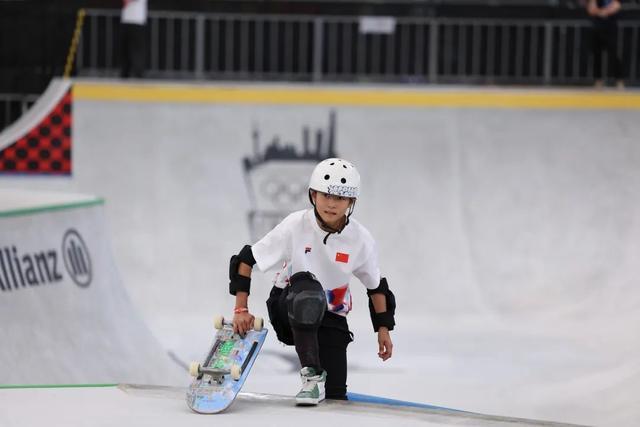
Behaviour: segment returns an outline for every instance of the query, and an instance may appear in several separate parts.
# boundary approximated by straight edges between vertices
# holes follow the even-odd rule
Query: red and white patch
[[[349,254],[338,252],[336,254],[335,261],[337,262],[348,263],[349,259]]]

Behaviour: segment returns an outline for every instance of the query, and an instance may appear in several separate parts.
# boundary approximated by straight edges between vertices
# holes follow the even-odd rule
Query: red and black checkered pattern
[[[0,173],[71,175],[72,123],[72,95],[70,89],[51,112],[36,126],[26,135],[11,145],[0,151]]]

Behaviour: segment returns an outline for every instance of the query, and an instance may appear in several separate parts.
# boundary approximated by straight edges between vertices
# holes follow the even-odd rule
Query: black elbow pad
[[[243,276],[238,273],[238,269],[241,262],[253,267],[256,263],[251,250],[251,246],[245,245],[237,255],[233,255],[230,260],[229,273],[229,293],[235,296],[238,291],[250,293],[251,278],[249,277]]]
[[[382,326],[386,327],[390,330],[393,330],[395,325],[395,313],[396,305],[395,296],[389,288],[386,278],[381,278],[379,287],[371,290],[366,290],[369,297],[374,294],[381,294],[385,295],[386,303],[386,311],[381,313],[376,313],[371,298],[369,298],[369,305],[370,315],[375,333]]]

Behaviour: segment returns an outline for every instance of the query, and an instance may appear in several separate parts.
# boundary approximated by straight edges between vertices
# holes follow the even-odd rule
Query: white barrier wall
[[[63,194],[55,204],[52,194],[17,193],[0,190],[4,209],[0,214],[0,322],[3,326],[0,330],[0,384],[66,384],[132,382],[163,384],[183,384],[184,374],[171,361],[134,309],[123,286],[112,256],[102,201],[94,198],[71,198]],[[16,209],[8,209],[11,200],[17,200]]]
[[[314,151],[316,133],[321,133],[324,151],[332,138],[334,154],[353,160],[362,172],[363,189],[354,215],[367,225],[378,240],[382,269],[397,292],[403,312],[464,314],[470,311],[529,316],[620,312],[617,302],[631,309],[636,299],[625,294],[638,267],[631,262],[638,250],[638,199],[634,196],[638,181],[638,111],[515,110],[388,107],[344,107],[296,105],[230,105],[187,103],[85,102],[82,98],[76,100],[74,178],[59,185],[94,191],[112,201],[117,252],[138,293],[151,294],[166,308],[193,309],[191,298],[169,290],[178,288],[197,291],[203,309],[216,297],[226,298],[227,258],[250,240],[249,212],[269,213],[272,209],[263,195],[272,191],[283,212],[306,204],[306,175],[316,160],[270,160],[245,174],[242,159],[264,156],[268,150],[289,145],[300,156],[304,149],[304,129],[310,134],[308,151]],[[333,131],[329,122],[332,111],[336,114]],[[168,292],[150,292],[162,284]]]

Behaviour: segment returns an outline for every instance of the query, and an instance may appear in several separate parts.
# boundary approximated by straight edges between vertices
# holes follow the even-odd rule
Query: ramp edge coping
[[[28,208],[8,209],[10,210],[0,211],[0,218],[30,215],[72,209],[90,207],[104,204],[105,200],[102,198],[96,198],[98,199],[77,202],[73,202],[50,205]]]

